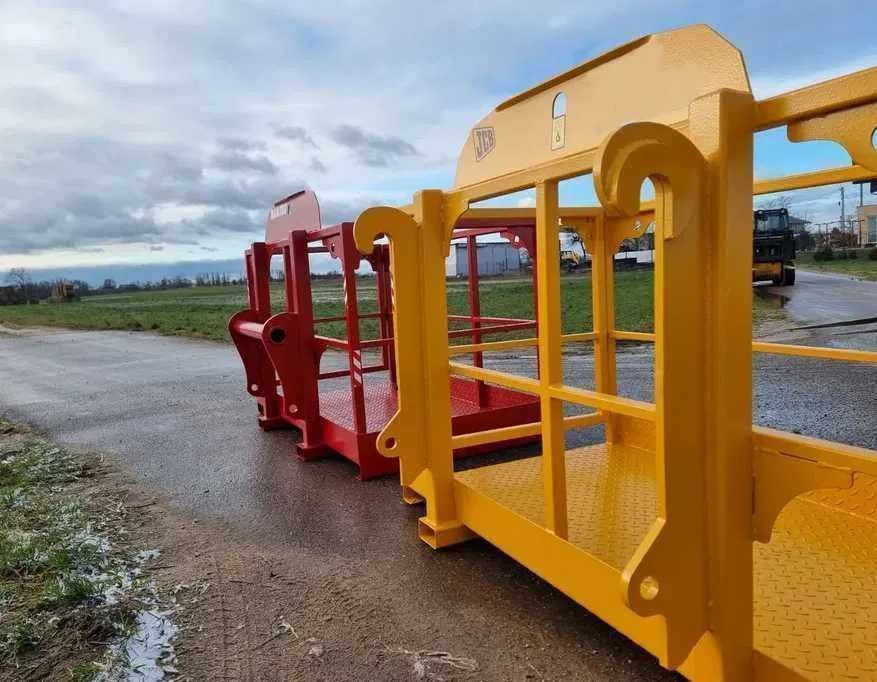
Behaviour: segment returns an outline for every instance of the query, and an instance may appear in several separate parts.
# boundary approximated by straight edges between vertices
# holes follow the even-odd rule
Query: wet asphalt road
[[[482,623],[492,655],[509,656],[522,645],[504,633],[503,622],[529,620],[539,647],[534,659],[542,670],[563,670],[570,679],[673,679],[651,657],[486,543],[475,542],[435,554],[416,538],[417,509],[400,506],[397,480],[392,477],[364,484],[356,480],[354,467],[339,457],[305,464],[291,456],[294,431],[261,432],[256,425],[255,408],[244,388],[241,366],[231,345],[123,332],[55,332],[0,337],[0,413],[34,426],[60,442],[113,453],[142,481],[166,495],[172,503],[196,517],[224,521],[232,532],[342,558],[396,583],[400,605],[416,594],[419,607],[411,617],[447,622],[449,608],[464,623]],[[759,355],[756,359],[756,422],[877,449],[877,407],[874,396],[874,366]],[[651,400],[651,349],[633,346],[619,356],[620,394]],[[566,356],[567,382],[589,387],[593,360],[587,354]],[[535,357],[497,359],[494,367],[525,373],[535,368]],[[573,437],[570,446],[599,440],[595,429]],[[820,342],[835,343],[830,332],[821,332]]]
[[[757,294],[772,300],[785,311],[789,318],[789,326],[807,327],[811,338],[806,342],[810,344],[873,350],[877,348],[877,282],[859,281],[842,276],[798,270],[796,277],[796,284],[789,287],[758,287]]]
[[[841,276],[807,271],[798,269],[796,275],[796,284],[789,287],[770,287],[770,290],[786,297],[784,308],[788,314],[802,325],[813,325],[877,317],[877,282],[860,281]]]

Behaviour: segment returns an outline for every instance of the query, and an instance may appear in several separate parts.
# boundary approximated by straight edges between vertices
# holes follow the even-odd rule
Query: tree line
[[[242,277],[235,277],[225,273],[200,273],[193,279],[187,277],[179,276],[152,281],[118,284],[113,278],[106,278],[100,287],[91,286],[87,281],[78,279],[34,280],[29,271],[24,268],[11,268],[5,276],[5,286],[0,286],[0,305],[10,305],[36,302],[51,299],[59,284],[70,285],[70,291],[75,298],[113,293],[160,290],[187,288],[195,286],[217,286],[244,285],[247,281]]]

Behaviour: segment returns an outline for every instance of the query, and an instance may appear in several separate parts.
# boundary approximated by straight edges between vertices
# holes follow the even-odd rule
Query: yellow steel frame
[[[391,240],[400,409],[377,439],[382,454],[399,457],[404,499],[427,502],[419,536],[435,549],[481,535],[658,657],[662,665],[699,680],[820,679],[877,674],[874,640],[873,581],[849,587],[841,574],[826,577],[836,591],[804,588],[813,570],[796,568],[830,550],[808,554],[801,542],[822,542],[812,519],[836,528],[824,545],[851,563],[850,575],[871,577],[877,565],[877,460],[874,451],[752,426],[752,351],[874,363],[877,353],[751,342],[751,195],[877,175],[877,151],[865,144],[877,123],[877,68],[758,102],[753,99],[740,52],[708,28],[697,26],[639,39],[505,102],[476,126],[461,155],[455,189],[418,191],[410,207],[367,209],[355,223],[357,246],[367,252],[380,234]],[[538,338],[448,347],[444,262],[455,223],[478,201],[527,188],[536,190]],[[643,211],[653,211],[656,225],[655,333],[647,334],[614,329],[612,253]],[[541,401],[541,422],[452,437],[449,381],[451,373],[535,394]],[[833,139],[850,151],[854,167],[753,183],[753,133],[787,124],[790,140]],[[563,336],[560,323],[558,225],[577,228],[593,257],[593,332]],[[626,341],[655,342],[654,404],[617,396],[616,343]],[[542,440],[542,457],[455,473],[452,449],[539,434]],[[451,356],[521,346],[539,348],[538,380],[451,361]],[[594,343],[595,391],[563,384],[561,345],[575,340]],[[558,182],[592,172],[600,208],[564,210],[558,206]],[[552,149],[544,119],[559,91],[567,94],[566,147]],[[605,444],[566,451],[566,430],[603,424]],[[843,623],[809,622],[829,611],[833,598],[842,601]],[[640,207],[640,188],[646,178],[655,186],[655,203]],[[770,619],[791,614],[799,594],[809,607],[788,622]],[[591,409],[585,415],[563,416],[566,402]],[[831,639],[830,649],[819,649],[822,631]],[[806,637],[795,640],[797,624],[805,623]]]

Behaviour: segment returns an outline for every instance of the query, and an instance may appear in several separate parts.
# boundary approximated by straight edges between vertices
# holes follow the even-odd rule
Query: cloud
[[[384,167],[394,160],[405,157],[419,156],[420,152],[409,142],[399,137],[393,136],[383,136],[370,133],[358,127],[350,125],[341,125],[334,128],[330,133],[331,139],[338,144],[351,150],[359,161],[365,165],[376,167]]]
[[[298,126],[283,126],[276,128],[275,133],[276,136],[292,141],[300,142],[304,145],[313,147],[315,149],[319,149],[311,136],[304,127]]]
[[[267,147],[265,142],[257,140],[249,140],[238,137],[221,137],[217,139],[217,144],[224,149],[239,152],[264,151]]]
[[[270,175],[276,175],[279,170],[278,166],[265,156],[254,156],[234,151],[224,151],[213,156],[212,163],[213,167],[230,172],[248,171],[248,170]]]
[[[346,198],[326,198],[320,199],[321,219],[323,225],[325,226],[352,221],[366,208],[384,203],[378,197],[358,196]]]
[[[0,11],[0,269],[22,262],[68,263],[72,253],[135,260],[161,244],[168,260],[205,247],[233,259],[261,232],[270,203],[305,185],[319,193],[326,223],[353,219],[361,208],[378,203],[402,204],[420,187],[447,187],[453,182],[454,161],[472,125],[501,100],[639,34],[691,22],[691,4],[673,0],[658,8],[644,0],[598,3],[558,0],[549,9],[523,0],[471,4],[463,15],[455,4],[437,4],[426,13],[418,4],[387,0],[345,4],[344,12],[327,12],[318,4],[263,0],[247,3],[171,2],[167,0],[145,3],[5,0]],[[875,62],[871,33],[850,31],[850,12],[800,13],[800,4],[780,2],[758,7],[759,21],[731,6],[705,4],[698,15],[743,49],[759,96]],[[856,6],[856,26],[877,24],[877,7]],[[778,34],[775,26],[794,27]]]

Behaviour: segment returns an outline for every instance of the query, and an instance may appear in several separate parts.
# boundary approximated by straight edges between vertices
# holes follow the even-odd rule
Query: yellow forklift
[[[571,273],[577,270],[587,267],[587,259],[583,245],[580,239],[577,239],[575,233],[568,231],[561,231],[559,236],[560,242],[560,265],[566,272]]]

